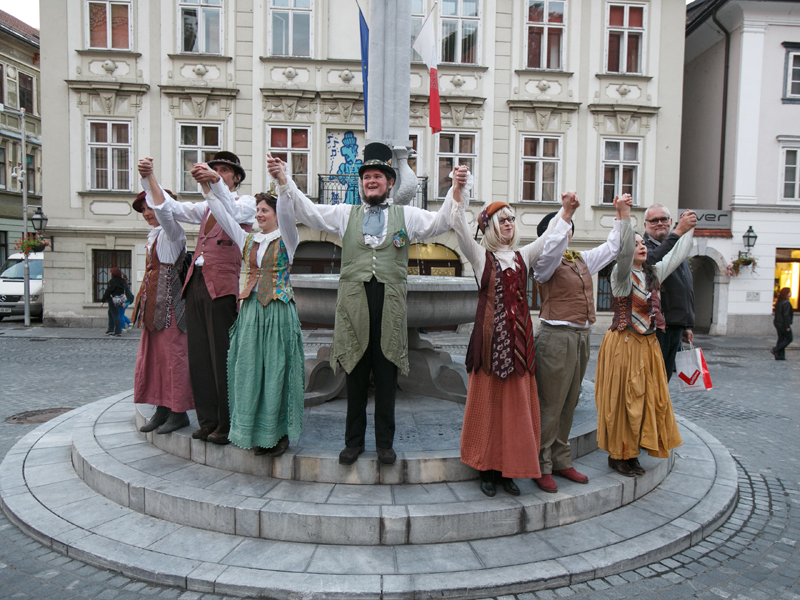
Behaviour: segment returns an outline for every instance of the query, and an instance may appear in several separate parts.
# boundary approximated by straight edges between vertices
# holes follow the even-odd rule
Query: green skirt
[[[253,294],[243,301],[237,320],[230,330],[230,346],[227,362],[230,416],[231,422],[229,439],[238,446],[247,449],[254,447],[272,448],[284,434],[293,440],[299,439],[302,429],[305,384],[304,357],[301,328],[295,304],[274,300],[263,306]]]

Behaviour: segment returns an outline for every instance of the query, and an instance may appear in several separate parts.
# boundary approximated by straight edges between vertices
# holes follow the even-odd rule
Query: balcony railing
[[[319,174],[318,179],[318,196],[317,203],[322,204],[338,204],[342,203],[359,204],[360,202],[358,191],[358,175]],[[428,177],[418,177],[416,194],[409,205],[427,210],[428,192]]]

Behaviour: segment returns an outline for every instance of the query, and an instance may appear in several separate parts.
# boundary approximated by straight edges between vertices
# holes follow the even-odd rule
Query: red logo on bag
[[[695,370],[691,378],[687,376],[682,372],[679,373],[679,378],[689,385],[694,385],[701,373],[699,370]]]

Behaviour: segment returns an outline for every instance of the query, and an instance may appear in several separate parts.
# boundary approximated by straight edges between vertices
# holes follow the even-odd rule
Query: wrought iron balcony
[[[360,203],[358,189],[358,175],[319,174],[318,179],[318,193],[317,204],[336,204],[345,203],[356,204]],[[428,177],[418,177],[416,194],[409,205],[427,210],[428,192]]]

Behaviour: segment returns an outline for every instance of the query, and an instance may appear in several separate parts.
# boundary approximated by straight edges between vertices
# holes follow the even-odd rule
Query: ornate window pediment
[[[68,87],[78,95],[78,107],[84,116],[109,116],[134,117],[141,105],[142,96],[149,90],[149,84],[101,81],[67,80]]]
[[[576,112],[580,106],[580,102],[521,100],[509,100],[508,104],[514,121],[520,130],[557,133],[565,133],[570,127],[572,113]]]
[[[180,86],[159,86],[163,94],[169,98],[169,106],[175,118],[206,119],[217,120],[225,118],[231,111],[233,99],[238,95],[239,90],[234,88]]]
[[[594,117],[594,127],[602,134],[639,136],[644,135],[650,127],[650,118],[658,112],[660,107],[635,105],[605,104],[592,104],[587,107]]]

